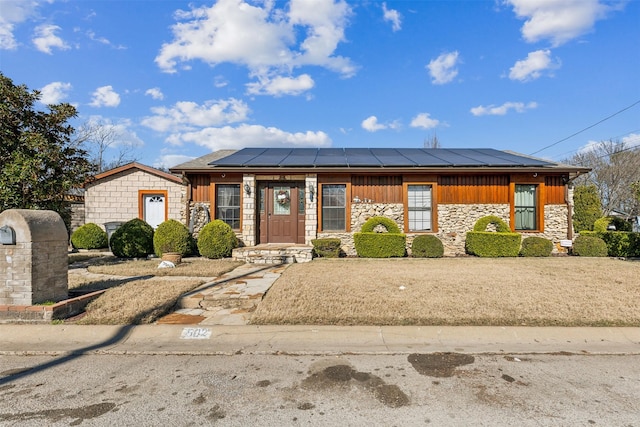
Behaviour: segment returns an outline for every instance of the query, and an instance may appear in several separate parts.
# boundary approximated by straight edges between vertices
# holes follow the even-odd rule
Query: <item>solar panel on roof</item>
[[[344,149],[332,148],[326,148],[324,149],[319,149],[316,159],[316,163],[315,166],[348,166],[345,154]]]
[[[274,166],[278,165],[290,154],[293,149],[289,148],[269,148],[264,152],[257,157],[248,161],[243,164],[245,166]]]
[[[368,166],[381,166],[381,164],[376,157],[372,154],[370,149],[359,149],[352,148],[348,149],[345,149],[345,153],[348,165],[353,167]]]
[[[318,148],[300,148],[292,150],[290,154],[284,160],[279,163],[279,166],[306,167],[314,167],[316,158],[318,152]]]
[[[371,149],[371,153],[378,159],[382,166],[389,167],[415,166],[418,164],[413,161],[411,155],[407,156],[403,155],[399,150],[395,149]]]
[[[230,155],[221,159],[214,160],[208,164],[218,166],[243,166],[246,162],[259,156],[266,151],[266,148],[245,148]]]

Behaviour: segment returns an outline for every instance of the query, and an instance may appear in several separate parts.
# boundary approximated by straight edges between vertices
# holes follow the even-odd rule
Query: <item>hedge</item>
[[[535,236],[525,238],[522,242],[522,246],[520,250],[520,256],[527,257],[546,257],[550,256],[553,250],[553,242],[547,239],[541,237]]]
[[[361,233],[354,233],[354,241],[356,251],[359,257],[376,258],[404,257],[406,253],[406,235],[395,233]]]
[[[519,253],[521,244],[521,235],[518,233],[509,233],[501,232],[501,233],[481,231],[472,231],[467,233],[466,237],[465,246],[466,252],[472,255],[483,257],[517,257]]]
[[[338,258],[341,253],[341,240],[338,238],[325,238],[323,239],[313,239],[311,242],[314,248],[314,254],[319,257],[332,258]]]
[[[411,247],[413,257],[439,258],[444,255],[444,247],[440,239],[433,235],[419,235],[414,238]]]
[[[577,256],[598,257],[606,257],[608,252],[606,243],[599,237],[584,234],[578,236],[573,243],[572,253]]]
[[[589,231],[582,231],[579,236],[590,237],[594,237],[603,240],[607,248],[607,256],[616,257],[640,257],[640,233],[636,232],[618,231],[607,231],[603,232]]]
[[[369,233],[374,232],[374,229],[379,225],[385,227],[388,233],[398,234],[402,232],[396,222],[389,218],[385,217],[376,216],[371,218],[364,223],[360,231],[364,233]]]
[[[497,233],[507,233],[511,232],[509,225],[502,219],[494,215],[488,215],[477,220],[474,226],[473,231],[479,232],[480,231],[486,231],[489,224],[495,225]]]

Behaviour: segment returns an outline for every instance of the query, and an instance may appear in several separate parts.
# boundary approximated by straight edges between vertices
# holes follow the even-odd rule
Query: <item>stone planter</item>
[[[180,253],[176,252],[165,252],[167,253],[163,253],[161,259],[164,261],[169,261],[175,264],[176,265],[180,264],[182,259],[182,255]]]

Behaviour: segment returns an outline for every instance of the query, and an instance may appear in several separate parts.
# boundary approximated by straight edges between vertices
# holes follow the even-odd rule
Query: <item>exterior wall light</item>
[[[251,194],[251,185],[250,187],[249,183],[244,183],[244,190],[247,196],[250,196]]]
[[[309,194],[309,199],[312,203],[314,201],[315,189],[314,185],[313,184],[309,184],[309,190],[308,188]]]

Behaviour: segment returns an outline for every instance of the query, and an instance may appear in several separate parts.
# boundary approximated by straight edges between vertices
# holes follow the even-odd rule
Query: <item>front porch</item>
[[[255,264],[285,264],[307,262],[311,261],[313,257],[313,246],[295,244],[260,244],[256,246],[239,247],[233,250],[232,255],[232,259]]]

